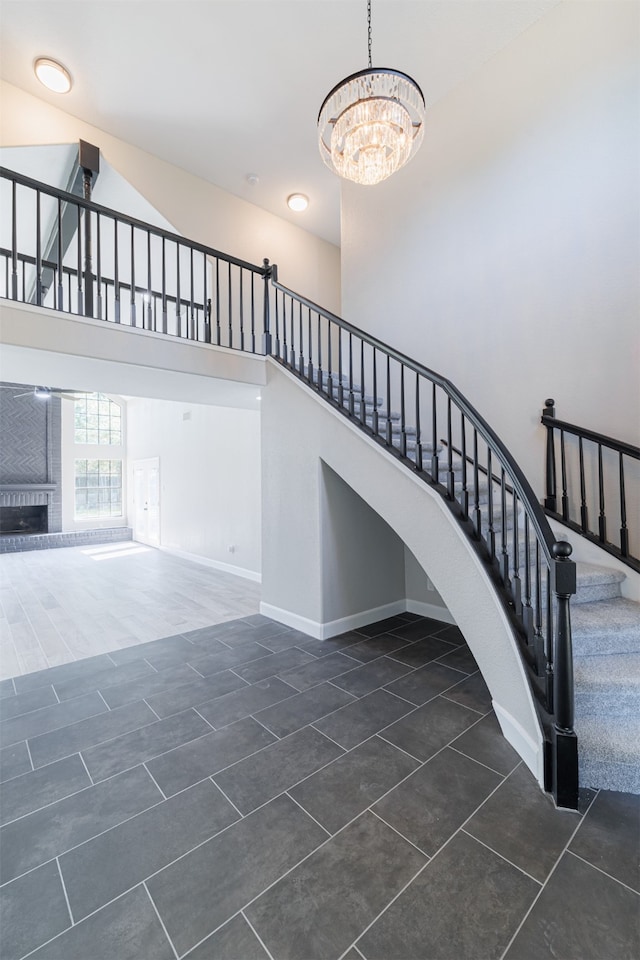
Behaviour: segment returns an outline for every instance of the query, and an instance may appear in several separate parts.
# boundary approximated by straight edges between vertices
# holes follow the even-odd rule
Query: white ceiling
[[[0,11],[0,70],[2,78],[92,124],[218,185],[337,244],[339,240],[339,181],[322,164],[317,149],[315,125],[319,108],[328,91],[345,76],[367,66],[366,0],[53,0],[2,0]],[[412,75],[422,88],[429,108],[561,0],[373,0],[373,65],[394,67]],[[74,78],[74,89],[64,97],[47,92],[31,72],[34,59],[43,55],[62,60]],[[285,205],[290,192],[305,192],[312,202],[304,214],[292,214]],[[246,175],[257,174],[260,183],[252,187]]]

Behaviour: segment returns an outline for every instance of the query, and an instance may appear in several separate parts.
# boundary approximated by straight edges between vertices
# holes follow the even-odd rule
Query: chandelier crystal
[[[318,119],[319,149],[325,164],[340,177],[365,185],[373,185],[386,179],[407,163],[417,151],[423,138],[424,128],[425,101],[419,86],[411,77],[397,70],[371,67],[371,0],[368,0],[369,56],[369,67],[344,79],[329,93],[322,105]]]

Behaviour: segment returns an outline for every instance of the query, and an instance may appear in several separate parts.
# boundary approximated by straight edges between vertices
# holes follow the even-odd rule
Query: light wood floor
[[[132,542],[95,547],[78,547],[0,555],[0,678],[10,677],[255,613],[259,610],[260,584]]]

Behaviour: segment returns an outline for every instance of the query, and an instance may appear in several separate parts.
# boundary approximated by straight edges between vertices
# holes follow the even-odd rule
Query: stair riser
[[[640,649],[640,631],[619,631],[615,633],[597,633],[586,635],[574,629],[572,635],[574,658],[587,657],[591,658],[602,656],[636,654]]]
[[[583,757],[579,754],[579,781],[581,786],[609,790],[640,794],[640,764],[627,764],[593,760],[587,756]]]
[[[607,687],[592,689],[588,692],[576,688],[575,695],[575,702],[576,724],[582,717],[612,716],[621,717],[640,716],[640,689],[612,685]]]

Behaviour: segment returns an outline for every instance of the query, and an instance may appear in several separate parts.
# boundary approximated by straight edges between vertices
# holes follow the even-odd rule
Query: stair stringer
[[[323,601],[323,567],[330,559],[323,555],[321,500],[322,463],[326,464],[384,520],[412,552],[442,598],[471,649],[492,696],[494,708],[504,734],[543,786],[544,738],[512,625],[484,564],[440,496],[397,459],[273,360],[267,362],[267,385],[262,394],[262,612],[321,638],[333,635],[324,628],[338,619],[335,609],[327,618]],[[358,613],[345,602],[344,618]]]

